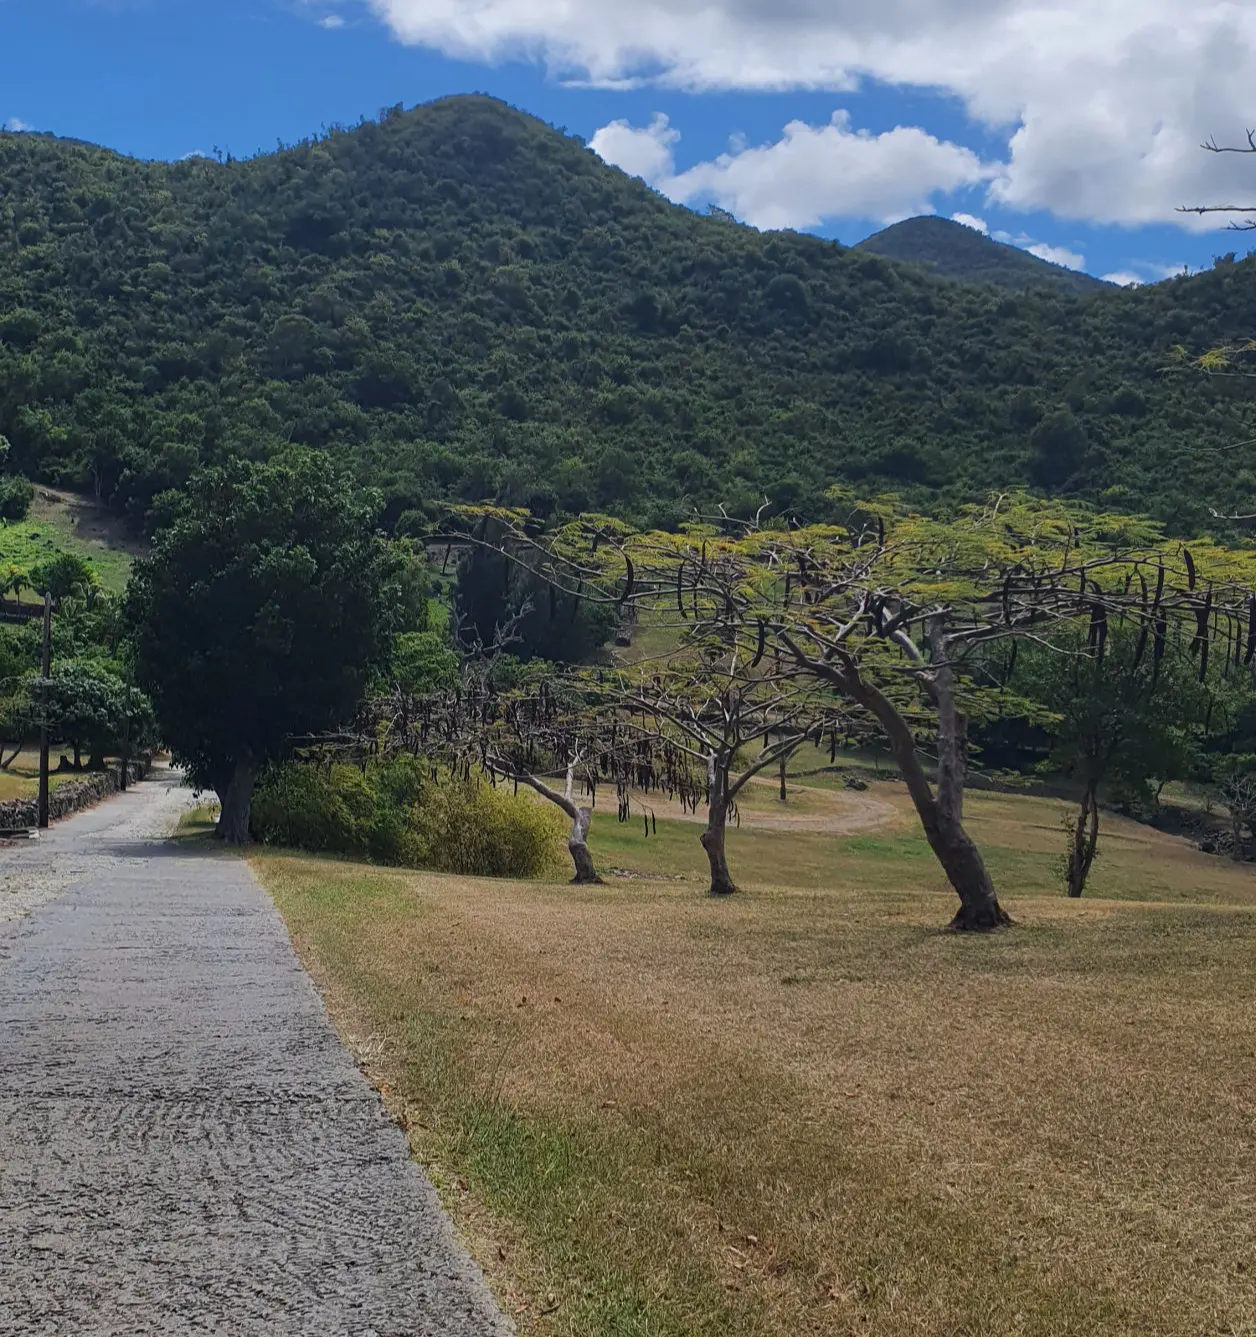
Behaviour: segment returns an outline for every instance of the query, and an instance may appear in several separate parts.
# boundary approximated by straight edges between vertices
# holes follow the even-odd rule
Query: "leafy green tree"
[[[0,476],[0,519],[8,521],[19,521],[26,518],[34,498],[34,487],[26,478],[15,475]]]
[[[450,644],[446,635],[436,630],[401,633],[396,639],[390,672],[393,683],[404,693],[414,696],[450,690],[458,685],[461,660]]]
[[[1077,814],[1071,822],[1065,876],[1069,896],[1082,896],[1099,848],[1101,792],[1105,790],[1127,803],[1147,804],[1153,801],[1151,782],[1186,778],[1200,750],[1209,710],[1209,690],[1199,679],[1198,664],[1181,646],[1166,646],[1159,655],[1152,640],[1133,626],[1117,627],[1101,641],[1082,635],[1059,638],[1052,648],[1027,644],[1017,664],[1014,688],[1044,711],[1051,743],[1048,769],[1076,780],[1081,792]]]
[[[170,525],[157,534],[150,556],[137,563],[128,592],[139,682],[153,698],[162,735],[196,782],[215,791],[223,804],[218,836],[234,844],[248,840],[252,792],[260,767],[283,756],[292,739],[334,727],[356,707],[373,672],[387,661],[396,635],[422,616],[414,603],[413,556],[382,538],[376,527],[382,499],[360,489],[319,454],[294,450],[272,463],[233,462],[204,472],[191,483]]]
[[[51,735],[72,747],[74,768],[81,769],[83,752],[89,754],[89,767],[94,770],[103,769],[107,754],[119,752],[125,734],[131,747],[137,750],[153,742],[155,723],[151,701],[139,690],[125,684],[118,663],[94,659],[82,659],[55,663],[46,689],[47,715]]]
[[[76,554],[62,552],[37,565],[30,573],[31,586],[41,594],[50,592],[55,602],[68,598],[76,598],[89,602],[100,593],[100,579],[90,563]]]

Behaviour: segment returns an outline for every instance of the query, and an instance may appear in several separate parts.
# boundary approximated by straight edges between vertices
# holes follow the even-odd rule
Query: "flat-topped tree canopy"
[[[504,550],[562,587],[669,620],[682,647],[712,637],[738,649],[752,666],[768,657],[823,685],[882,730],[898,762],[929,840],[962,902],[955,927],[986,929],[1008,922],[978,850],[962,824],[968,722],[977,712],[1018,708],[987,674],[990,647],[1028,639],[1074,652],[1080,628],[1084,653],[1102,659],[1114,623],[1134,628],[1136,658],[1161,663],[1171,636],[1185,642],[1206,677],[1211,662],[1235,671],[1256,659],[1256,553],[1203,540],[1183,545],[1148,520],[1018,494],[1002,495],[944,516],[922,515],[889,496],[863,501],[837,493],[844,523],[785,530],[723,519],[675,533],[639,533],[618,521],[592,515],[545,533],[521,513],[494,511]],[[936,778],[930,779],[920,753],[920,733],[929,734],[938,754]]]

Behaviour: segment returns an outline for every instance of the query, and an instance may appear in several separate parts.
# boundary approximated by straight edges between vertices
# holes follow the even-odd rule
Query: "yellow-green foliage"
[[[462,779],[443,774],[433,781],[430,771],[415,759],[408,758],[366,766],[291,764],[272,770],[261,784],[253,805],[253,833],[265,843],[320,852],[364,856],[376,862],[483,876],[535,877],[552,870],[560,862],[562,819],[533,802],[496,790],[476,778]]]
[[[468,875],[511,877],[535,877],[561,866],[560,843],[563,837],[563,820],[558,811],[494,787],[475,776],[468,780],[452,779],[428,787],[414,817],[425,845],[425,865],[440,871]]]

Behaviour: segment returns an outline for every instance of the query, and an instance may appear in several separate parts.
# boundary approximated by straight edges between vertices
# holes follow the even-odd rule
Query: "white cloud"
[[[0,129],[13,133],[29,132],[33,130],[34,126],[18,118],[14,117],[9,119],[4,122]]]
[[[537,60],[557,75],[611,85],[652,82],[691,89],[848,89],[868,78],[957,96],[977,120],[1007,135],[1006,163],[992,185],[995,202],[1020,210],[1047,209],[1062,216],[1123,223],[1174,220],[1187,227],[1214,228],[1217,220],[1173,214],[1175,205],[1216,202],[1249,188],[1256,203],[1256,169],[1250,159],[1203,154],[1202,139],[1240,135],[1252,113],[1250,91],[1256,80],[1256,5],[1238,0],[880,0],[644,0],[627,5],[585,0],[369,0],[399,38],[472,60]]]
[[[956,212],[951,215],[951,220],[985,234],[989,235],[989,228],[986,220],[965,212]]]
[[[1146,281],[1136,273],[1129,271],[1115,271],[1101,276],[1106,281],[1123,287],[1140,286]]]
[[[1185,262],[1180,262],[1173,264],[1153,263],[1149,262],[1144,267],[1158,280],[1182,276],[1191,272],[1199,272],[1199,270],[1192,271],[1190,266]]]
[[[674,147],[680,138],[679,132],[671,128],[667,115],[657,114],[649,126],[643,129],[633,128],[627,120],[616,120],[598,130],[590,142],[590,147],[606,161],[620,168],[630,175],[640,177],[653,185],[660,185],[671,178],[675,172]]]
[[[677,203],[714,202],[751,225],[765,229],[813,227],[830,217],[867,218],[888,222],[933,210],[933,197],[989,180],[994,171],[967,148],[938,139],[917,128],[902,127],[877,135],[851,129],[848,113],[838,111],[827,125],[814,127],[796,120],[785,127],[781,140],[757,147],[734,141],[726,153],[677,174],[673,152],[680,137],[664,116],[656,116],[650,126],[639,130],[624,121],[614,121],[596,134],[590,144],[604,159],[648,181]]]
[[[1085,256],[1061,246],[1055,246],[1045,243],[1031,243],[1024,248],[1031,254],[1044,261],[1075,270],[1083,270],[1085,265]]]
[[[331,14],[323,17],[318,20],[318,26],[328,30],[336,30],[346,27],[346,21],[342,16],[335,14]]]

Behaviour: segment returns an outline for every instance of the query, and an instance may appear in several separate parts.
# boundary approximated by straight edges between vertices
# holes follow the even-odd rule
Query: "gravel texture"
[[[340,1043],[271,903],[237,857],[162,842],[190,795],[158,777],[96,810],[68,820],[39,845],[0,851],[0,894],[9,922],[0,924],[0,1334],[175,1334],[505,1337],[511,1331],[454,1235],[432,1187],[410,1159],[407,1144]]]

